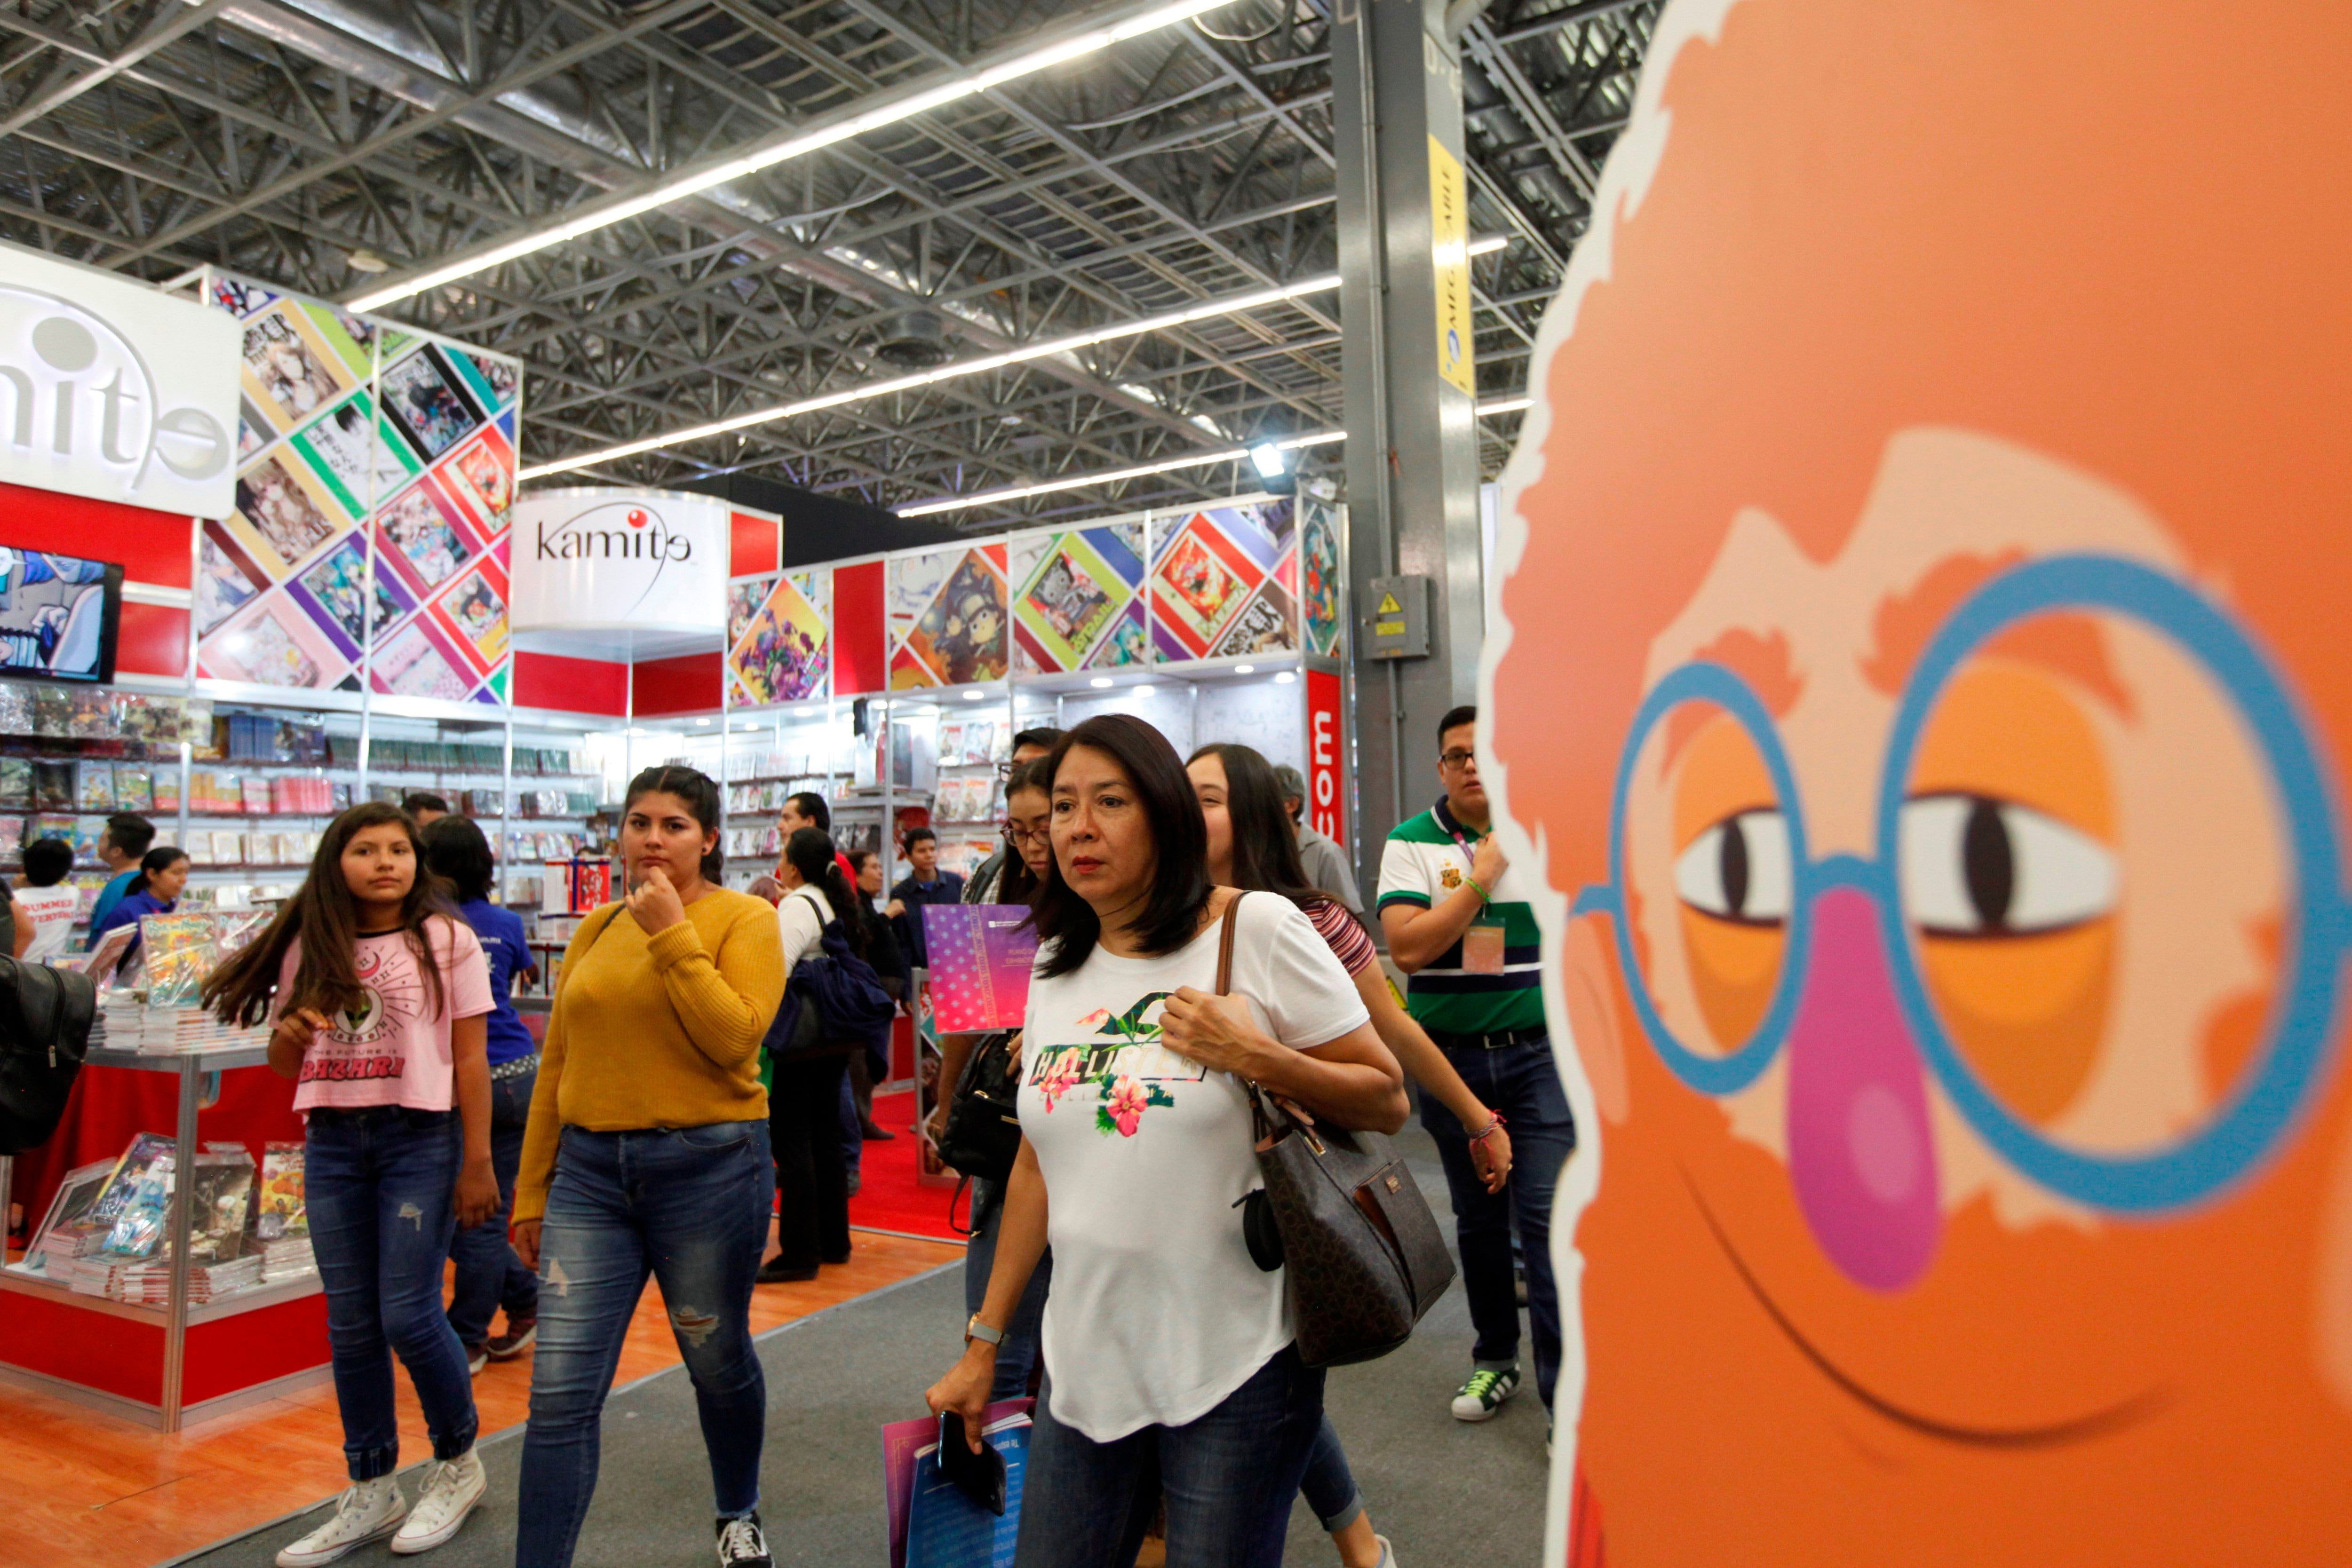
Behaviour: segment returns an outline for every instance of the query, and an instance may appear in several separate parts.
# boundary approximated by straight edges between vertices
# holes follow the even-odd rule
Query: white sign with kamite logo
[[[675,492],[569,487],[522,496],[512,512],[510,622],[518,647],[613,658],[692,646],[716,646],[725,632],[731,508],[721,499]]]
[[[133,280],[12,246],[0,246],[0,481],[181,514],[223,518],[234,507],[239,340],[236,323],[227,314]]]

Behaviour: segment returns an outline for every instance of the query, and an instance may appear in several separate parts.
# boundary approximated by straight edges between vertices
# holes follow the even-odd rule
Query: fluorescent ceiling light
[[[688,170],[639,194],[601,204],[560,223],[528,233],[353,298],[346,308],[361,311],[372,310],[613,225],[643,213],[858,136],[866,134],[1099,50],[1112,44],[1185,21],[1227,4],[1230,0],[1180,0],[1017,53],[970,72],[894,94],[876,94],[886,100],[834,116],[739,153]]]
[[[1249,447],[1234,447],[1204,451],[1149,464],[957,497],[950,497],[895,509],[899,517],[918,517],[1100,485],[1192,467],[1243,461],[1249,457]],[[1328,431],[1289,438],[1273,444],[1282,450],[1291,451],[1345,440],[1345,432]]]
[[[1507,247],[1511,241],[1511,235],[1490,235],[1473,240],[1466,246],[1466,256],[1475,257],[1499,251]]]
[[[1260,478],[1270,480],[1283,476],[1288,471],[1288,459],[1282,450],[1271,444],[1263,444],[1248,448],[1248,455]]]
[[[1482,401],[1477,403],[1475,413],[1482,417],[1496,416],[1525,410],[1531,405],[1532,398],[1527,393]]]
[[[1067,335],[1015,349],[733,415],[724,419],[562,458],[520,470],[517,479],[524,482],[801,415],[1068,352],[1108,341],[1171,329],[1204,319],[1233,315],[1338,288],[1340,276],[1329,272],[1286,285],[1206,301],[1178,310]]]

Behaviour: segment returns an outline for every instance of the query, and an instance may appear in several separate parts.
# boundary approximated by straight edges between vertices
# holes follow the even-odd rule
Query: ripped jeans
[[[395,1353],[414,1384],[437,1458],[454,1458],[473,1446],[478,1422],[466,1356],[443,1309],[443,1272],[456,1223],[454,1192],[462,1155],[462,1134],[457,1113],[383,1106],[355,1109],[315,1109],[307,1117],[305,1168],[309,1223],[327,1308],[332,1375],[344,1433],[348,1474],[356,1482],[392,1474],[398,1467],[399,1442],[392,1361]]]
[[[601,1133],[563,1126],[541,1233],[538,1336],[518,1500],[517,1568],[567,1568],[597,1479],[602,1411],[632,1316],[649,1275],[656,1279],[697,1400],[719,1518],[744,1515],[756,1508],[766,1406],[764,1378],[749,1328],[749,1307],[772,1212],[773,1180],[767,1123],[749,1120],[685,1128]]]

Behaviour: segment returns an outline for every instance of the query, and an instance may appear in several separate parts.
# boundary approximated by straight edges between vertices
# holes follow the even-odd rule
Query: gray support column
[[[1438,256],[1439,206],[1449,203],[1436,169],[1461,166],[1463,140],[1459,57],[1445,39],[1443,0],[1338,0],[1333,43],[1350,578],[1356,706],[1357,858],[1370,895],[1386,830],[1435,798],[1435,725],[1449,707],[1474,700],[1484,618],[1477,492],[1479,475],[1465,256]],[[1380,604],[1370,581],[1397,572],[1431,578],[1431,651],[1426,658],[1382,661],[1362,656],[1364,623]],[[1441,290],[1457,304],[1458,356],[1450,361],[1440,319]],[[1457,173],[1451,203],[1467,202]]]

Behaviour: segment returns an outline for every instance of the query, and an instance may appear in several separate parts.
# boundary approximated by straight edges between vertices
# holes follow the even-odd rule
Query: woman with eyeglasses
[[[1028,904],[1051,862],[1049,777],[1041,758],[1014,766],[1006,788],[1007,815],[1003,825],[1008,849],[982,867],[966,895],[971,904]],[[1051,1253],[1042,1256],[998,1348],[992,1398],[1015,1398],[1026,1394],[1037,1356],[1038,1331],[1050,1282]],[[964,1274],[967,1314],[980,1311],[993,1265],[1004,1186],[1001,1182],[975,1176],[971,1183],[970,1232]],[[1020,1038],[1016,1030],[1009,1035],[955,1034],[943,1037],[940,1104],[930,1118],[929,1134],[934,1142],[943,1135],[953,1092],[961,1086],[969,1063],[982,1047],[1007,1041],[1018,1071]]]
[[[993,1272],[962,1358],[926,1396],[934,1411],[955,1411],[976,1449],[1003,1333],[1050,1237],[1056,1261],[1041,1335],[1046,1375],[1034,1421],[1015,1562],[1019,1568],[1107,1568],[1132,1563],[1158,1496],[1165,1501],[1170,1568],[1255,1568],[1280,1563],[1289,1511],[1322,1418],[1323,1374],[1298,1359],[1283,1270],[1262,1271],[1249,1256],[1240,1203],[1260,1183],[1247,1084],[1255,1082],[1332,1126],[1396,1130],[1407,1112],[1401,1074],[1345,973],[1307,916],[1286,899],[1216,887],[1208,876],[1203,814],[1177,754],[1157,729],[1133,716],[1108,714],[1078,725],[1049,758],[1052,859],[1033,905],[1042,943],[1025,1010],[1021,1151],[1007,1186]],[[1230,990],[1217,994],[1223,925],[1234,915]]]

